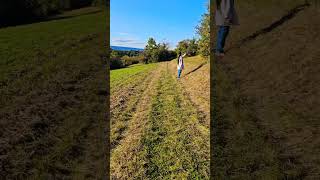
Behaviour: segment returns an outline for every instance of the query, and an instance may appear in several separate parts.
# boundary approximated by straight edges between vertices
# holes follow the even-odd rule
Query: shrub
[[[121,59],[123,62],[125,66],[129,66],[135,64],[141,63],[145,63],[146,61],[144,55],[140,54],[141,55],[135,56],[129,57],[131,56],[126,55],[122,57],[121,58]]]
[[[110,61],[110,69],[119,69],[125,67],[125,65],[123,61],[121,59],[117,58],[111,58]]]

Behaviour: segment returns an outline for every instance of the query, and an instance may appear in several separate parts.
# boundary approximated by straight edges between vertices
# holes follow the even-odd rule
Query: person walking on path
[[[179,53],[178,60],[177,64],[178,62],[177,66],[178,72],[177,78],[179,81],[183,68],[184,70],[184,60],[182,59],[186,56],[186,52],[183,56],[180,51]]]
[[[239,21],[237,13],[235,7],[235,0],[216,0],[215,21],[217,28],[218,26],[217,39],[215,54],[219,57],[223,57],[225,54],[224,50],[225,42],[228,36],[230,30],[230,26],[235,25],[239,25]]]

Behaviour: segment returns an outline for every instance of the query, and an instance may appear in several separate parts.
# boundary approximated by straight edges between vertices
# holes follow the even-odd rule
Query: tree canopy
[[[200,38],[198,44],[199,42],[199,51],[202,56],[206,57],[210,55],[210,19],[209,8],[209,4],[206,13],[202,15],[202,18],[200,24],[196,27],[197,31],[198,35],[199,33]]]
[[[177,53],[182,52],[180,53],[185,53],[189,56],[194,56],[198,54],[198,43],[196,39],[195,38],[193,39],[189,39],[183,40],[179,42],[176,49]]]
[[[149,38],[149,39],[146,46],[144,50],[144,54],[147,60],[147,62],[158,62],[171,60],[176,57],[176,53],[174,51],[170,51],[169,49],[169,45],[166,43],[161,43],[157,44],[154,38]]]

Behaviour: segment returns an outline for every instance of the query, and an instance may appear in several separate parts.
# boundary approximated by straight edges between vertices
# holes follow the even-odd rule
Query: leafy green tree
[[[171,60],[176,57],[176,53],[172,51],[169,50],[169,45],[166,43],[161,43],[157,44],[155,40],[153,38],[149,38],[149,39],[146,46],[144,50],[144,52],[146,63],[152,62],[156,62],[165,61]]]
[[[147,62],[145,63],[152,62],[156,62],[156,61],[158,58],[158,53],[156,52],[158,48],[158,46],[155,40],[156,39],[150,38],[149,39],[146,46],[144,51],[146,59],[147,59]]]
[[[105,0],[0,0],[0,27],[13,25],[17,25],[23,23],[28,23],[44,19],[51,15],[59,13],[65,10],[74,9],[92,5],[95,4],[99,4],[105,2]]]
[[[193,40],[189,40],[188,45],[188,47],[186,52],[188,56],[193,56],[197,55],[198,51],[198,47],[197,40],[195,39],[191,39]]]
[[[164,61],[168,60],[169,56],[169,45],[165,43],[160,44],[158,45],[159,49],[158,48],[159,54],[158,61]]]
[[[112,50],[110,56],[112,58],[116,58],[120,57],[120,55],[118,51],[116,51]]]
[[[177,53],[181,52],[182,53],[187,53],[188,56],[193,56],[197,55],[198,51],[198,44],[196,39],[195,38],[193,39],[187,39],[179,42],[177,46],[176,51]]]
[[[178,43],[176,50],[178,54],[180,51],[182,53],[186,53],[188,48],[189,44],[188,40],[183,40],[179,42]]]
[[[199,52],[202,56],[206,57],[210,55],[210,14],[208,13],[209,11],[209,6],[208,4],[208,8],[206,13],[202,15],[202,19],[199,26],[198,24],[197,28],[196,26],[197,32],[200,36],[199,43],[198,41],[199,48]]]

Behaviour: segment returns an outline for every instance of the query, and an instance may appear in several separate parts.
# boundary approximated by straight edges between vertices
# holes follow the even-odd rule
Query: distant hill
[[[121,51],[143,51],[143,49],[139,48],[126,47],[118,46],[111,46],[111,49]]]

